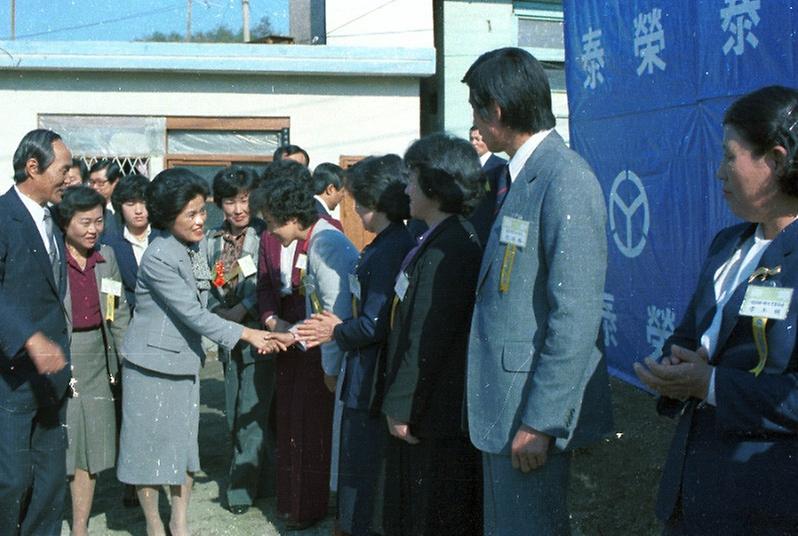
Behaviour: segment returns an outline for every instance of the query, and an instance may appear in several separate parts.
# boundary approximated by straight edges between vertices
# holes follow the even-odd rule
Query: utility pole
[[[191,42],[192,26],[192,0],[187,0],[187,18],[186,29],[185,42]]]
[[[243,29],[243,41],[246,43],[250,42],[250,27],[249,23],[250,15],[250,9],[249,0],[242,0]]]
[[[15,0],[11,0],[11,15],[10,19],[11,29],[10,36],[11,40],[15,40]]]

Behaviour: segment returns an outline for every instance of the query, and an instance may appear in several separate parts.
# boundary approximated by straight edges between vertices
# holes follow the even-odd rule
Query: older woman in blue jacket
[[[145,252],[139,269],[136,290],[136,311],[123,342],[123,415],[117,476],[124,483],[136,485],[139,499],[146,518],[148,536],[165,534],[158,510],[158,487],[169,484],[171,493],[171,535],[188,535],[187,512],[194,472],[198,471],[199,371],[205,357],[201,340],[204,336],[231,350],[240,340],[255,346],[262,353],[285,348],[267,332],[252,329],[221,318],[207,310],[208,293],[212,278],[203,241],[208,187],[202,179],[186,169],[174,168],[160,173],[149,186],[146,193],[147,208],[152,226],[166,231],[165,235],[156,239]]]
[[[712,243],[695,292],[682,321],[663,349],[663,359],[635,365],[638,376],[661,396],[657,405],[661,414],[680,418],[662,475],[656,513],[665,525],[664,534],[795,534],[798,521],[798,348],[796,338],[798,311],[798,223],[798,90],[769,86],[742,97],[733,103],[724,116],[723,160],[718,171],[726,201],[733,213],[746,222],[720,231]]]

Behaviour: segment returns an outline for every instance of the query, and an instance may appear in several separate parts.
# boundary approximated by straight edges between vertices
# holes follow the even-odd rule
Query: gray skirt
[[[70,344],[72,376],[76,383],[74,389],[78,395],[67,400],[66,419],[68,445],[66,453],[66,466],[68,475],[73,475],[76,468],[94,474],[114,466],[116,457],[116,417],[114,401],[109,384],[104,342],[101,329],[91,331],[81,332],[73,332]]]
[[[185,483],[187,472],[193,473],[200,469],[198,443],[199,403],[199,375],[169,375],[146,369],[124,361],[122,371],[122,421],[117,472],[118,479],[123,483],[139,485],[181,485]]]

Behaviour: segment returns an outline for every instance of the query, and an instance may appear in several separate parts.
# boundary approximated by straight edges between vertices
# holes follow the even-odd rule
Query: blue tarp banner
[[[716,171],[722,155],[722,116],[733,99],[759,87],[776,84],[795,87],[798,79],[798,1],[736,0],[564,0],[566,63],[571,145],[594,167],[607,201],[609,258],[604,304],[603,337],[612,374],[639,386],[631,364],[658,351],[681,318],[691,296],[710,241],[719,229],[737,222],[724,202]]]

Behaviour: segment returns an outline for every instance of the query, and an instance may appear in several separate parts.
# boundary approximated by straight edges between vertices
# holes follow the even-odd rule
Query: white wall
[[[518,42],[516,17],[513,11],[512,2],[469,2],[448,0],[443,2],[444,32],[443,82],[445,95],[444,129],[456,135],[467,137],[469,128],[472,124],[472,113],[468,101],[468,88],[461,81],[468,68],[483,53],[500,47],[517,46]],[[565,92],[554,92],[552,96],[552,106],[557,122],[557,130],[568,141],[568,110]]]
[[[338,162],[340,155],[364,155],[394,152],[401,154],[411,142],[419,136],[419,113],[418,80],[414,78],[275,76],[253,75],[187,75],[183,74],[23,72],[0,71],[0,113],[5,123],[0,133],[0,190],[4,191],[13,183],[12,155],[19,141],[26,132],[38,127],[38,114],[87,114],[110,115],[290,117],[291,142],[302,146],[309,152],[313,165],[326,161]]]
[[[369,0],[326,0],[326,11],[327,44],[367,47],[375,46],[409,48],[433,46],[432,0],[396,0],[392,2]]]

